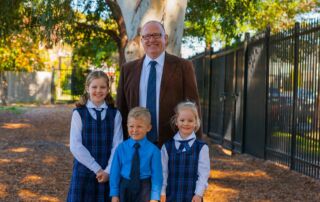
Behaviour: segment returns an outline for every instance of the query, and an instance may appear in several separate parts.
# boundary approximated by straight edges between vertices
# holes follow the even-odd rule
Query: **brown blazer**
[[[159,115],[159,147],[166,141],[173,137],[176,131],[171,128],[170,121],[171,118],[174,114],[174,110],[177,104],[188,99],[188,100],[196,102],[197,106],[199,106],[199,98],[194,69],[192,63],[189,61],[166,53],[165,58],[163,71],[160,90]],[[124,135],[125,139],[127,138],[127,128],[126,126],[128,111],[134,107],[139,106],[139,90],[140,78],[144,57],[143,58],[124,64],[121,68],[120,76],[117,93],[117,106],[122,115]],[[196,135],[201,138],[202,133],[200,128]]]

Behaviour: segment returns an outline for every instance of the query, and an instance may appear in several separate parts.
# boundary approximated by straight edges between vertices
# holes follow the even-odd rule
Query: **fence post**
[[[210,121],[211,107],[211,76],[212,78],[211,71],[211,67],[212,59],[211,61],[212,50],[213,52],[211,45],[208,49],[208,47],[206,47],[205,52],[205,66],[204,70],[208,76],[207,79],[207,91],[208,99],[206,103],[207,107],[208,107],[206,112],[202,112],[202,113],[206,113],[207,121],[207,127],[205,133],[208,134],[209,132],[211,120]]]
[[[248,46],[250,38],[250,33],[245,33],[244,48],[244,75],[243,94],[243,125],[241,150],[241,154],[242,153],[244,152],[245,144],[246,126],[246,117],[247,99],[247,85],[248,69],[249,55]]]
[[[266,159],[266,148],[268,136],[268,105],[269,87],[269,46],[270,34],[271,28],[269,24],[266,29],[265,35],[265,39],[266,55],[266,95],[265,112],[265,138],[264,155],[264,159]]]
[[[296,146],[296,130],[297,110],[297,97],[298,79],[298,75],[299,57],[299,39],[300,25],[297,21],[297,23],[295,23],[294,36],[294,79],[293,77],[294,82],[293,101],[293,108],[292,125],[292,129],[291,148],[291,161],[290,168],[293,169],[295,168],[295,164]]]

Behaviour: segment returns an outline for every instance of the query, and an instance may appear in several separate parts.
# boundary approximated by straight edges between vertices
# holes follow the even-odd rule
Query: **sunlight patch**
[[[1,128],[8,129],[16,129],[27,128],[31,128],[32,125],[31,124],[19,123],[4,123],[1,127]]]
[[[260,170],[244,171],[240,171],[232,170],[228,171],[224,170],[224,171],[213,170],[213,177],[216,178],[222,178],[220,179],[231,178],[244,179],[248,180],[256,178],[259,179],[263,178],[264,179],[271,179],[271,177],[265,172]],[[212,172],[210,176],[212,177]]]
[[[43,182],[42,177],[35,175],[29,175],[25,177],[20,181],[23,183],[39,183]]]
[[[0,184],[0,199],[6,197],[8,194],[6,190],[6,185],[2,184]]]
[[[29,148],[23,147],[17,147],[19,148],[15,148],[9,149],[9,151],[17,153],[21,153],[26,152],[30,149]]]
[[[56,157],[48,156],[46,156],[42,161],[43,163],[50,164],[56,163],[57,159]]]
[[[4,159],[0,159],[0,164],[10,163],[14,162],[12,163],[23,163],[24,161],[25,160],[21,158],[15,159],[10,159],[2,158]]]
[[[41,201],[54,202],[59,202],[60,200],[58,198],[49,196],[42,196],[38,199]]]
[[[58,198],[50,196],[44,195],[46,196],[42,196],[36,193],[32,192],[28,190],[20,190],[19,192],[19,196],[22,200],[31,201],[38,201],[55,202],[59,202],[60,200]]]
[[[9,163],[12,161],[9,159],[0,159],[0,164]]]
[[[27,200],[31,200],[32,198],[34,201],[37,196],[38,198],[38,194],[32,192],[28,190],[23,189],[21,190],[20,190],[18,194],[21,199]]]

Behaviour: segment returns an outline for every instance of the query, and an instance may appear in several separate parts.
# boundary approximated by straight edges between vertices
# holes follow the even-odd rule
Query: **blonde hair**
[[[111,89],[109,83],[109,79],[105,72],[101,71],[92,71],[87,77],[86,79],[84,92],[81,96],[78,102],[76,102],[76,107],[80,107],[85,106],[89,98],[89,94],[88,94],[87,90],[89,87],[89,86],[93,80],[102,78],[106,80],[105,81],[107,85],[108,90],[107,94],[105,98],[105,101],[108,106],[114,107],[115,103],[114,100],[111,95]]]
[[[174,128],[176,128],[177,119],[179,115],[179,113],[183,110],[189,110],[193,113],[195,117],[196,125],[194,131],[197,132],[199,130],[201,123],[199,116],[198,110],[196,104],[193,102],[189,101],[185,101],[178,104],[175,109],[175,114],[171,119],[171,126]]]
[[[145,120],[148,124],[151,124],[151,115],[148,109],[143,107],[135,107],[131,109],[128,115],[128,121],[130,117],[131,118],[136,119],[141,119]]]

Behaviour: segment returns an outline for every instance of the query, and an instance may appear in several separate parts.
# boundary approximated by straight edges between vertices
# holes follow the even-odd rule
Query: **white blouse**
[[[84,165],[89,169],[95,173],[96,173],[101,169],[103,169],[106,173],[110,174],[111,165],[114,153],[116,148],[123,140],[122,119],[121,115],[118,110],[115,117],[114,126],[114,132],[112,145],[111,154],[106,168],[101,168],[101,167],[91,155],[87,149],[82,143],[82,121],[79,113],[75,110],[72,115],[70,133],[70,150],[73,155],[78,161]],[[96,112],[92,109],[94,108],[98,110],[104,108],[101,114],[102,121],[106,115],[106,111],[108,107],[105,103],[98,107],[93,104],[90,100],[88,100],[86,106],[88,109],[91,116],[96,120]]]

